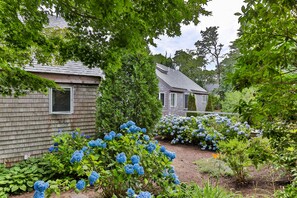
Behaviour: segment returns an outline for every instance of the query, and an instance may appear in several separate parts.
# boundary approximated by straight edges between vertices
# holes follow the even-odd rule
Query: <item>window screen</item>
[[[163,93],[159,93],[159,101],[160,99],[163,107],[165,106],[165,94]]]
[[[189,96],[190,95],[186,94],[184,96],[184,100],[185,104],[184,102],[184,108],[188,108],[188,100]]]
[[[52,89],[51,100],[51,112],[54,113],[71,113],[72,109],[71,110],[72,90],[71,88],[63,88],[63,90]]]

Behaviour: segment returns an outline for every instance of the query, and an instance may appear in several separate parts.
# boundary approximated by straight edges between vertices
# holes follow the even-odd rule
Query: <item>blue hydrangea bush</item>
[[[154,140],[149,137],[145,128],[140,128],[131,120],[126,123],[122,124],[117,132],[112,131],[105,134],[103,139],[98,138],[94,140],[87,139],[78,133],[77,136],[67,135],[57,136],[54,141],[60,143],[56,146],[58,151],[52,151],[49,155],[53,156],[48,158],[54,163],[63,164],[63,173],[69,172],[76,180],[75,188],[78,191],[84,190],[87,186],[94,186],[102,189],[103,197],[111,197],[115,195],[118,197],[152,197],[155,195],[166,195],[167,190],[173,188],[180,183],[179,179],[171,165],[172,161],[175,157],[175,153],[168,151],[163,145],[162,147]],[[77,141],[77,145],[66,146],[73,141]]]
[[[248,123],[242,123],[231,119],[227,117],[216,114],[210,114],[212,115],[207,115],[195,117],[186,117],[171,115],[166,116],[161,119],[157,126],[156,130],[156,134],[163,138],[171,140],[171,144],[175,144],[179,143],[183,144],[187,143],[199,145],[202,150],[214,150],[214,151],[218,149],[218,142],[221,140],[236,138],[241,139],[245,139],[249,138],[252,130]]]

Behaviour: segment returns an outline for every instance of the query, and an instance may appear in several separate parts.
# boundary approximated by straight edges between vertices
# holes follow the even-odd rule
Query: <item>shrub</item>
[[[175,158],[175,153],[169,151],[164,147],[161,149],[160,145],[146,134],[146,129],[137,127],[132,121],[130,121],[121,125],[119,134],[113,131],[104,135],[104,139],[91,140],[80,147],[72,147],[72,152],[66,149],[64,154],[50,153],[55,157],[52,163],[56,163],[56,161],[64,165],[64,169],[73,175],[76,175],[76,181],[83,180],[86,186],[99,186],[103,191],[104,197],[111,197],[115,195],[123,198],[130,187],[136,193],[140,193],[140,191],[148,191],[152,193],[161,193],[167,190],[168,188],[180,183],[170,162]],[[58,146],[59,153],[64,147],[67,147],[68,142],[71,142],[73,138],[68,135],[62,135],[63,140]],[[75,187],[82,189],[84,187],[76,182]],[[75,186],[71,181],[69,186]]]
[[[100,84],[99,91],[100,95],[97,100],[96,125],[101,135],[106,132],[116,130],[119,125],[129,120],[133,120],[138,123],[139,126],[147,128],[149,133],[161,117],[162,106],[157,97],[159,91],[158,86],[158,82],[155,71],[156,66],[148,56],[140,54],[136,55],[132,55],[122,58],[123,64],[121,68],[115,72],[106,71],[106,79]]]
[[[188,99],[188,111],[193,111],[197,111],[196,104],[196,102],[195,95],[194,95],[191,93],[190,92]],[[189,112],[187,114],[187,116],[195,116],[199,115],[197,113]]]
[[[190,143],[200,145],[202,150],[208,149],[211,150],[217,150],[218,141],[235,137],[237,137],[240,139],[246,139],[249,137],[252,130],[248,124],[244,123],[236,122],[226,117],[221,116],[217,115],[206,115],[198,117],[185,117],[175,116],[170,115],[162,118],[157,126],[156,133],[164,138],[171,139],[171,144],[182,143]]]
[[[204,159],[200,159],[194,162],[197,165],[198,171],[202,173],[206,173],[214,177],[227,176],[232,176],[233,174],[232,170],[230,168],[226,163],[221,160],[212,158],[208,158]]]

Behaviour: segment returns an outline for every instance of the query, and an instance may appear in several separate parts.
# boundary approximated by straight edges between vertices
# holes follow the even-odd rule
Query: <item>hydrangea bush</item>
[[[172,161],[175,157],[175,153],[168,151],[165,147],[161,147],[158,142],[150,138],[146,133],[146,129],[140,128],[132,121],[129,121],[121,125],[118,132],[112,131],[105,134],[103,139],[89,140],[79,134],[74,137],[70,134],[55,137],[55,141],[60,143],[56,146],[58,151],[49,153],[53,157],[48,157],[53,163],[64,164],[64,173],[68,172],[73,175],[77,182],[75,183],[76,190],[82,190],[87,186],[96,186],[102,189],[104,197],[111,197],[115,195],[119,197],[124,197],[132,195],[135,197],[150,197],[154,195],[166,195],[167,190],[173,188],[180,182],[171,164]],[[67,148],[67,144],[73,140],[78,142],[76,146],[72,145]]]
[[[156,130],[156,134],[163,138],[170,139],[172,144],[183,143],[189,143],[200,145],[202,150],[218,150],[218,142],[222,140],[234,138],[245,139],[249,137],[252,130],[250,126],[246,123],[237,122],[227,117],[216,114],[210,114],[212,115],[207,115],[195,117],[186,117],[170,115],[163,117],[158,124]]]

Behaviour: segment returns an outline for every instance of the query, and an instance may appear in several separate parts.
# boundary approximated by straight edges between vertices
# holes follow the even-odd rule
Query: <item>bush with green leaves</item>
[[[53,159],[49,158],[53,164],[63,164],[63,174],[67,172],[75,178],[76,182],[69,181],[69,186],[76,186],[77,189],[81,190],[88,186],[96,186],[102,189],[102,193],[104,197],[111,197],[115,195],[118,197],[125,197],[129,188],[133,189],[134,192],[148,191],[153,194],[165,194],[171,188],[180,183],[174,169],[170,164],[175,157],[175,153],[168,151],[165,147],[161,147],[157,142],[149,137],[146,129],[136,126],[134,122],[130,121],[122,124],[118,133],[112,131],[106,134],[103,139],[90,140],[86,143],[68,147],[69,143],[76,139],[78,136],[74,137],[70,135],[57,136],[55,141],[60,142],[58,146],[58,152],[53,152],[48,155],[53,155]],[[55,190],[49,188],[48,192],[54,192]]]
[[[161,116],[162,106],[160,101],[157,96],[159,92],[157,77],[155,71],[156,66],[148,55],[144,54],[138,54],[136,55],[130,55],[122,58],[122,67],[115,72],[108,71],[105,78],[100,85],[99,90],[99,96],[97,101],[96,125],[99,132],[99,136],[104,133],[109,131],[116,130],[119,125],[129,120],[135,121],[139,126],[147,128],[150,133]]]
[[[216,150],[218,149],[217,145],[220,140],[230,139],[236,137],[240,139],[245,139],[249,138],[250,134],[253,130],[247,123],[241,123],[227,117],[216,115],[207,115],[195,117],[185,117],[170,115],[163,117],[158,124],[156,129],[156,133],[163,138],[170,139],[172,144],[183,143],[190,143],[200,145],[202,150]]]
[[[220,150],[219,159],[224,161],[232,170],[238,182],[242,183],[246,181],[246,177],[248,173],[247,168],[253,165],[257,168],[261,164],[267,163],[271,160],[272,156],[272,150],[270,147],[268,139],[263,139],[261,136],[256,138],[252,138],[248,140],[246,139],[240,139],[236,138],[225,141],[219,142],[219,146]]]

